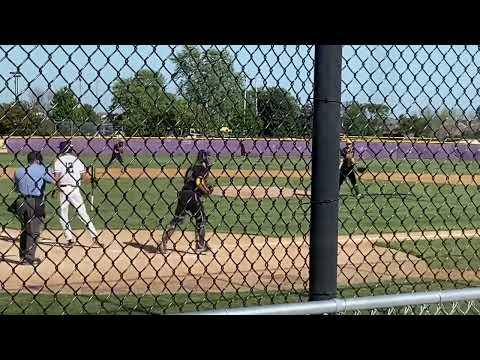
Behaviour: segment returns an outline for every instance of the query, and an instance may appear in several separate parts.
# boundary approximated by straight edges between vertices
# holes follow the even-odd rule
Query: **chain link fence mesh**
[[[308,296],[308,244],[309,240],[313,63],[314,46],[15,46],[0,46],[0,106],[1,164],[0,313],[169,313],[263,304],[306,301]],[[346,179],[340,190],[338,265],[338,296],[346,297],[476,286],[478,266],[478,161],[479,107],[478,46],[344,46],[342,78],[342,149],[352,141],[354,166],[344,150],[339,169]],[[20,259],[22,222],[32,223],[18,218],[17,193],[13,185],[17,168],[27,166],[27,154],[33,150],[42,152],[44,165],[53,173],[55,160],[70,168],[59,156],[66,140],[95,181],[83,180],[70,210],[70,219],[62,224],[66,209],[60,205],[65,188],[47,184],[44,190],[45,217],[35,216],[42,224],[35,255],[41,262],[34,267]],[[210,196],[204,196],[176,228],[163,250],[162,236],[172,223],[188,169],[195,165],[199,150],[208,150],[211,166],[207,180],[214,190]],[[204,228],[209,250],[199,253],[197,246]],[[67,242],[69,225],[73,231],[72,243]]]
[[[337,315],[390,315],[388,316],[397,315],[409,316],[414,315],[426,315],[430,316],[449,315],[480,315],[480,305],[478,300],[470,300],[468,301],[447,303],[445,304],[428,304],[412,306],[409,305],[405,306],[392,307],[384,309],[360,310],[344,312],[345,313],[337,313]]]
[[[478,46],[353,46],[343,48],[342,92],[343,109],[342,116],[345,142],[352,141],[356,162],[353,172],[359,181],[359,196],[343,184],[340,195],[343,201],[340,212],[339,267],[339,282],[346,286],[340,293],[352,293],[348,287],[355,283],[367,292],[395,292],[444,289],[477,285],[479,267],[478,248],[478,203],[480,199],[478,193],[479,117],[478,78]]]

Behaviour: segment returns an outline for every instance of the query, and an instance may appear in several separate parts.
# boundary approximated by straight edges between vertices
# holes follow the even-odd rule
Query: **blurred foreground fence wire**
[[[284,304],[255,306],[244,308],[215,310],[192,313],[186,313],[188,315],[293,315],[337,314],[342,315],[476,315],[480,314],[480,288],[467,288],[465,289],[448,290],[429,292],[421,292],[409,294],[385,295],[340,299],[334,299],[293,304]]]

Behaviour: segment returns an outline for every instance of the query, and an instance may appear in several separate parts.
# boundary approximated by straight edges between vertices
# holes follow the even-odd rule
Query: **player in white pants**
[[[98,234],[87,212],[80,190],[82,176],[85,181],[91,181],[91,174],[89,174],[81,160],[74,154],[70,141],[60,143],[60,154],[54,164],[54,175],[59,189],[60,209],[60,214],[59,219],[65,234],[65,237],[69,245],[73,245],[75,241],[69,220],[68,214],[70,204],[76,209],[80,219],[87,228],[93,240],[97,245],[101,245],[98,240]]]

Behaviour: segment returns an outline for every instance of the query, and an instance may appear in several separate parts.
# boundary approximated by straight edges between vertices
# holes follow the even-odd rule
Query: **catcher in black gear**
[[[345,148],[341,150],[340,154],[342,158],[340,169],[339,188],[340,188],[344,181],[348,178],[352,186],[357,197],[361,196],[358,189],[357,181],[355,171],[355,164],[353,143],[351,141],[347,141]],[[361,174],[365,171],[365,167],[358,168],[358,170]]]
[[[201,197],[212,193],[213,187],[208,184],[206,180],[209,174],[212,165],[209,161],[208,154],[205,150],[200,150],[197,157],[196,163],[188,170],[184,179],[184,185],[182,189],[178,194],[177,205],[173,219],[168,226],[162,237],[162,241],[157,250],[163,254],[166,254],[166,246],[172,235],[176,227],[182,223],[187,213],[187,212],[196,219],[196,243],[195,252],[199,254],[209,250],[205,237],[205,233],[206,217],[202,202]]]

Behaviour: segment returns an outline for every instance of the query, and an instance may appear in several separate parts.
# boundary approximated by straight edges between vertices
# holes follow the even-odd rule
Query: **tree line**
[[[49,135],[55,133],[90,134],[96,132],[101,124],[107,122],[120,129],[128,136],[164,136],[168,135],[185,136],[194,128],[199,134],[218,135],[221,129],[227,128],[232,136],[264,136],[268,137],[305,136],[309,133],[311,126],[311,107],[300,104],[299,100],[286,89],[276,86],[249,88],[245,75],[234,69],[234,58],[228,50],[209,49],[205,52],[194,46],[186,46],[170,58],[174,65],[174,71],[169,80],[178,87],[176,93],[172,93],[167,90],[167,80],[161,72],[144,68],[127,78],[118,78],[111,83],[112,102],[105,118],[96,113],[92,105],[80,103],[77,96],[70,87],[64,87],[51,94],[38,91],[31,97],[31,101],[20,101],[0,105],[0,135]]]
[[[221,128],[228,128],[232,137],[310,137],[314,110],[310,100],[303,104],[289,90],[278,86],[252,88],[247,77],[234,68],[234,57],[229,50],[209,49],[203,52],[197,46],[185,46],[171,57],[174,69],[168,82],[161,72],[143,68],[127,79],[119,77],[111,84],[112,100],[106,116],[100,116],[90,104],[81,103],[70,87],[64,87],[56,91],[33,91],[30,101],[20,101],[0,105],[0,135],[27,135],[78,134],[91,135],[96,133],[102,124],[109,123],[123,131],[126,136],[186,136],[192,128],[202,135],[219,136]],[[350,102],[342,105],[341,117],[344,134],[359,136],[409,136],[448,137],[453,133],[465,137],[476,137],[480,132],[472,127],[472,122],[445,108],[438,111],[424,109],[416,115],[405,115],[392,119],[391,108],[385,104],[363,103]],[[174,93],[167,91],[167,87],[172,82],[178,90]]]
[[[397,117],[393,117],[389,106],[385,104],[377,104],[367,103],[361,104],[354,102],[350,102],[342,106],[342,112],[341,116],[343,129],[345,134],[355,136],[416,137],[436,138],[442,140],[453,138],[480,139],[480,107],[475,113],[462,111],[460,108],[455,107],[451,109],[445,106],[443,106],[435,110],[428,106],[418,111],[414,114],[402,114]]]

